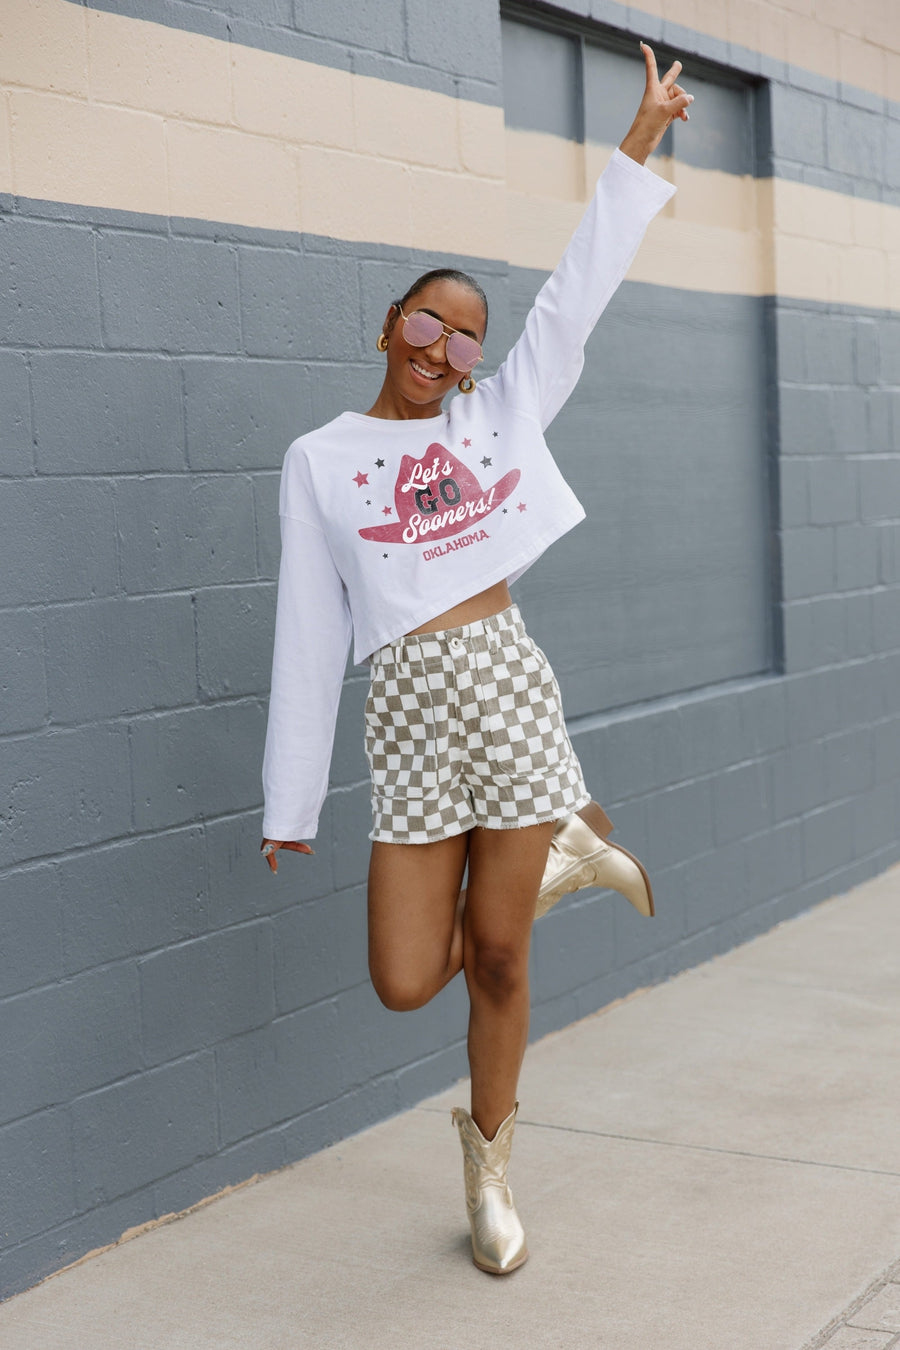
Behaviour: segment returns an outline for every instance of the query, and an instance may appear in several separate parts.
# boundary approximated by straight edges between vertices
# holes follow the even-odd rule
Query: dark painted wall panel
[[[570,715],[576,716],[764,670],[770,665],[768,552],[762,302],[743,297],[710,296],[625,282],[590,340],[583,379],[551,429],[550,440],[589,517],[521,580],[520,594],[535,605],[535,635],[553,654]],[[523,317],[543,277],[518,270],[510,277],[516,315]]]
[[[504,114],[506,125],[544,132],[575,140],[581,140],[579,49],[577,41],[569,36],[504,19],[501,26],[502,41]]]
[[[690,107],[690,123],[675,122],[672,128],[674,157],[699,168],[716,170],[741,175],[753,174],[757,167],[755,148],[755,101],[752,89],[726,86],[704,77],[691,73],[683,77],[683,84],[695,98],[695,103]]]
[[[644,90],[644,63],[638,49],[604,46],[593,40],[582,43],[579,37],[555,32],[507,17],[502,21],[504,114],[507,126],[553,134],[564,138],[616,145],[624,137]],[[738,174],[753,174],[756,169],[755,99],[750,84],[716,81],[711,75],[692,72],[686,78],[697,101],[691,110],[690,128],[677,122],[666,135],[659,153],[671,154],[694,166]]]
[[[660,148],[660,153],[671,154],[688,164],[735,174],[752,174],[756,171],[753,90],[748,86],[720,83],[691,71],[689,59],[682,83],[696,99],[690,110],[690,124],[674,123]],[[628,129],[630,118],[640,102],[644,87],[644,68],[639,51],[634,54],[587,43],[584,50],[585,138],[602,144],[618,144]],[[660,74],[664,73],[666,65],[661,63]]]
[[[585,135],[587,140],[607,145],[618,145],[628,128],[628,124],[642,97],[644,86],[644,65],[640,51],[635,44],[634,52],[607,49],[594,43],[586,43],[584,51],[584,87]]]
[[[503,6],[503,30],[508,51],[504,61],[504,104],[508,125],[617,145],[627,129],[629,110],[637,107],[643,87],[638,39],[651,40],[662,72],[676,56],[684,64],[682,82],[695,96],[689,127],[677,121],[664,138],[660,151],[697,166],[740,174],[772,175],[900,205],[900,103],[745,49],[622,6],[587,17],[586,10],[574,10],[564,28],[571,53],[584,40],[584,74],[565,87],[558,60],[541,64],[540,45],[561,42],[546,31],[553,20],[513,0]],[[577,129],[569,134],[562,130],[568,120]],[[567,117],[563,107],[567,98],[572,111]]]

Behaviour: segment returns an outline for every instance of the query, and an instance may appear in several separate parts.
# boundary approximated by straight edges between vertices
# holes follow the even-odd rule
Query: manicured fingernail
[[[688,95],[688,102],[692,104],[694,100],[694,96],[690,95]]]

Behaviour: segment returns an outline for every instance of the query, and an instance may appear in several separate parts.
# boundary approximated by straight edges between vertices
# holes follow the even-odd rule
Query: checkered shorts
[[[517,606],[465,626],[397,639],[371,656],[371,686],[365,710],[365,747],[371,773],[374,826],[369,839],[402,843],[426,843],[456,835],[477,826],[494,829],[517,828],[567,817],[591,800],[564,724],[559,688],[547,659],[526,633]]]

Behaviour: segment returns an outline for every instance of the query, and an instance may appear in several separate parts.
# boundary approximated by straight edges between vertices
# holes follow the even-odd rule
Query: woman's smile
[[[413,358],[410,358],[409,364],[416,376],[429,382],[433,382],[439,380],[447,372],[430,370]]]

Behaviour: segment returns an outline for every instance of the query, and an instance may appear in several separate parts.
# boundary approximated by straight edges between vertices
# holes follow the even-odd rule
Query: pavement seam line
[[[527,1127],[670,1148],[711,1153],[847,1172],[900,1178],[900,1172],[888,1169],[872,1168],[780,1155],[672,1140],[638,1136],[530,1120],[523,1117],[517,1120],[517,1128]],[[431,1114],[444,1114],[444,1108],[428,1107],[417,1108]]]
[[[890,1266],[871,1282],[862,1293],[810,1340],[804,1343],[800,1350],[827,1350],[828,1343],[837,1332],[848,1325],[851,1319],[873,1298],[891,1283],[900,1283],[900,1260]],[[895,1332],[891,1341],[885,1345],[885,1350],[892,1350],[900,1344],[900,1333]],[[852,1330],[863,1329],[853,1325]],[[885,1327],[886,1332],[892,1330]]]

